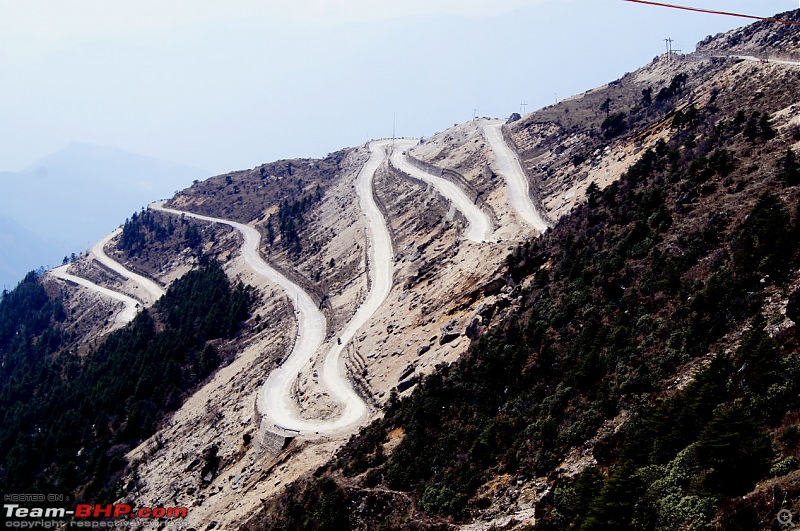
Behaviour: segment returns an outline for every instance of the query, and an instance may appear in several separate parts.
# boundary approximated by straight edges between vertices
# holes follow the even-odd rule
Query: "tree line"
[[[124,454],[154,433],[165,413],[176,410],[188,394],[220,365],[221,357],[211,341],[234,337],[249,311],[253,290],[240,284],[232,287],[219,263],[210,261],[176,281],[153,308],[142,312],[128,326],[113,333],[85,357],[62,349],[64,312],[59,301],[48,296],[35,274],[29,274],[15,290],[4,294],[0,306],[0,378],[0,486],[4,492],[38,492],[79,494],[86,499],[115,499],[120,486],[115,483],[126,463]]]

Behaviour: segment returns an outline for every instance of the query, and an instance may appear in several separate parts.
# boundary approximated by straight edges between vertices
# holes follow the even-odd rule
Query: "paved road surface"
[[[101,263],[110,269],[116,272],[126,279],[132,280],[135,284],[134,288],[139,299],[144,303],[149,306],[165,294],[165,290],[159,285],[153,281],[141,275],[135,273],[129,270],[119,263],[107,256],[104,251],[105,245],[120,233],[122,229],[118,228],[93,245],[89,252]]]
[[[140,307],[140,302],[126,295],[98,285],[86,279],[67,273],[68,265],[64,265],[48,271],[54,277],[80,285],[108,297],[124,303],[125,307],[122,311],[118,312],[115,318],[116,322],[123,325],[128,323],[133,320],[136,316]]]
[[[344,421],[339,418],[329,421],[301,418],[296,405],[293,401],[291,389],[299,375],[314,357],[324,340],[327,328],[326,319],[312,298],[301,288],[266,263],[259,253],[260,233],[253,227],[233,221],[165,208],[162,202],[152,204],[151,208],[176,215],[182,215],[205,221],[229,225],[242,233],[244,240],[241,251],[245,261],[255,272],[284,289],[295,307],[298,324],[298,333],[292,352],[279,368],[270,373],[262,391],[263,411],[272,423],[303,433],[327,432],[342,428]],[[334,399],[343,404],[347,417],[361,416],[366,407],[352,388],[344,375],[339,372],[331,374],[326,372],[323,381]]]
[[[540,233],[546,231],[549,226],[544,217],[534,204],[530,194],[530,184],[527,176],[522,167],[516,152],[508,146],[502,134],[502,122],[489,122],[481,126],[495,156],[495,168],[499,174],[503,176],[506,181],[508,195],[512,206],[523,220]]]
[[[373,186],[374,174],[387,156],[387,149],[391,149],[391,140],[370,142],[370,157],[358,176],[356,187],[362,212],[366,215],[369,234],[369,250],[370,254],[369,267],[370,290],[367,296],[350,321],[337,336],[342,342],[334,341],[331,349],[325,357],[321,379],[324,386],[330,389],[333,379],[340,378],[345,371],[341,360],[341,353],[358,331],[380,307],[388,295],[392,287],[393,273],[393,247],[387,224],[374,199]],[[362,399],[353,392],[344,403],[344,411],[341,416],[329,423],[330,430],[337,430],[356,425],[368,416],[368,408]]]
[[[416,178],[424,181],[432,185],[458,209],[467,219],[469,226],[466,233],[466,238],[479,243],[489,241],[492,231],[492,224],[488,215],[475,205],[459,186],[443,178],[432,175],[411,164],[403,152],[417,144],[417,140],[398,139],[394,140],[395,149],[391,156],[391,161],[395,168]]]

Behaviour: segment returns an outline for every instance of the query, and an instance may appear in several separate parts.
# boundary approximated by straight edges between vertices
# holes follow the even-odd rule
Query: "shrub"
[[[620,135],[627,129],[626,116],[625,112],[620,112],[609,115],[601,124],[601,128],[606,139],[610,139]]]

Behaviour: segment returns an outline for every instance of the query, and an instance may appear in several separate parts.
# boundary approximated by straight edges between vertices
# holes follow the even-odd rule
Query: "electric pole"
[[[520,103],[520,110],[521,110],[520,114],[523,116],[525,115],[525,111],[528,104],[526,103]]]
[[[673,39],[669,38],[665,38],[664,40],[666,44],[668,62],[671,58],[672,52],[672,47]]]

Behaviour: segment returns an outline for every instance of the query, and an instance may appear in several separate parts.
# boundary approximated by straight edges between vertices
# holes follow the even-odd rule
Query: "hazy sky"
[[[119,0],[0,0],[0,170],[17,171],[74,141],[110,146],[220,173],[282,158],[315,156],[391,134],[395,114],[398,135],[428,135],[478,114],[505,117],[527,103],[528,111],[611,80],[646,63],[664,50],[664,37],[672,37],[685,52],[703,37],[747,23],[740,19],[682,12],[612,0]],[[675,0],[685,5],[732,10],[765,16],[799,7],[796,0]]]

